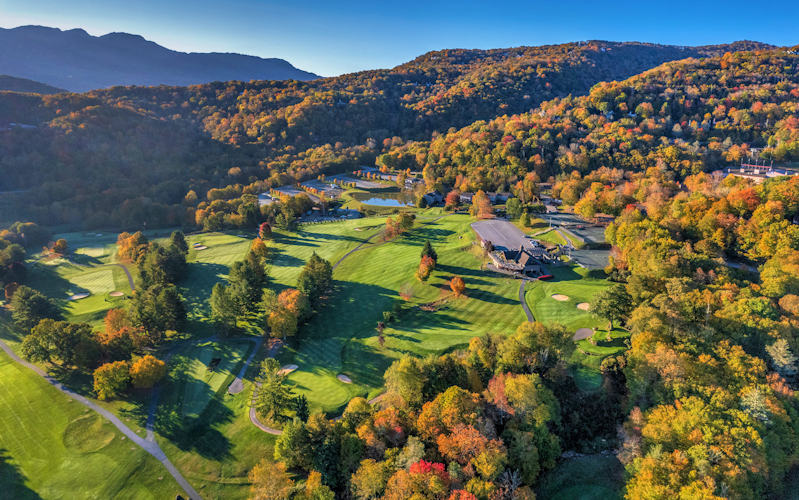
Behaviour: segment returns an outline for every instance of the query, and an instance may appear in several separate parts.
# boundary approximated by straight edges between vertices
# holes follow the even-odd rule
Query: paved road
[[[519,300],[526,315],[528,322],[533,322],[534,318],[529,306],[526,301],[525,294],[525,285],[530,280],[522,279],[520,284],[519,293]]]
[[[74,392],[49,375],[40,368],[19,358],[6,343],[0,340],[0,347],[12,360],[36,373],[60,391],[83,405],[99,414],[115,426],[131,441],[142,448],[162,463],[169,472],[189,496],[191,500],[202,500],[200,496],[169,460],[156,442],[139,436],[112,413],[81,395]]]

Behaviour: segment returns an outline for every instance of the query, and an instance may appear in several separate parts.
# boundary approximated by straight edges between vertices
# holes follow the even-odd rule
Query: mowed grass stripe
[[[480,270],[481,260],[472,250],[473,237],[467,216],[452,215],[435,222],[420,220],[414,230],[397,240],[385,243],[378,240],[342,262],[334,273],[335,287],[328,302],[308,324],[302,327],[298,349],[287,352],[281,359],[298,364],[300,368],[288,377],[308,398],[311,405],[329,412],[336,412],[354,395],[375,394],[383,386],[383,373],[389,364],[406,353],[422,356],[439,353],[467,344],[472,337],[490,332],[504,334],[512,332],[524,318],[517,296],[519,282]],[[427,282],[421,283],[414,277],[424,240],[430,240],[439,254],[438,268]],[[376,325],[400,298],[400,292],[412,295],[406,304],[408,310],[399,321],[389,324],[385,331],[386,346],[379,346]],[[456,274],[464,278],[468,288],[465,297],[450,299],[449,279]],[[417,305],[444,299],[444,305],[436,312],[421,311]],[[353,379],[354,384],[343,384],[334,377],[342,372]]]

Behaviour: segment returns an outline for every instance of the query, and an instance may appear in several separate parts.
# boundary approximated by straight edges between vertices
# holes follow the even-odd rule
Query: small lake
[[[353,193],[353,197],[360,202],[366,205],[385,207],[408,207],[413,206],[413,197],[411,193],[403,192],[390,192],[388,193]]]

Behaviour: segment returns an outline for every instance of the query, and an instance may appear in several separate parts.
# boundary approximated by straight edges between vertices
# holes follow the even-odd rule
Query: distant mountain
[[[24,26],[10,29],[0,29],[0,73],[33,80],[77,92],[120,85],[170,85],[183,86],[218,81],[241,80],[315,80],[318,75],[297,69],[285,60],[274,58],[267,59],[232,53],[184,53],[165,48],[138,35],[123,33],[110,33],[96,38],[81,29],[66,30],[37,26]]]
[[[8,91],[43,94],[55,94],[65,92],[65,90],[32,80],[5,75],[0,74],[0,91]]]

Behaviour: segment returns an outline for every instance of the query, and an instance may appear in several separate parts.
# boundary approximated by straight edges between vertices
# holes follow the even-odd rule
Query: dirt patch
[[[118,291],[114,291],[109,293],[109,296],[114,297],[122,297],[125,295],[124,292]]]
[[[75,294],[71,296],[70,296],[68,300],[73,301],[80,300],[89,297],[90,293],[78,293],[80,294]]]
[[[584,311],[590,311],[590,304],[588,303],[583,302],[576,305],[577,309]]]
[[[588,328],[579,328],[575,333],[572,339],[576,341],[580,340],[585,339],[592,337],[594,333],[592,329]]]
[[[338,374],[337,377],[337,379],[343,383],[350,384],[352,383],[352,380],[347,376],[343,374]]]
[[[298,369],[298,365],[294,364],[289,364],[281,367],[281,368],[278,372],[279,375],[287,375],[294,371]]]
[[[570,298],[566,295],[560,294],[554,294],[550,297],[553,299],[557,301],[568,301],[569,299]]]

